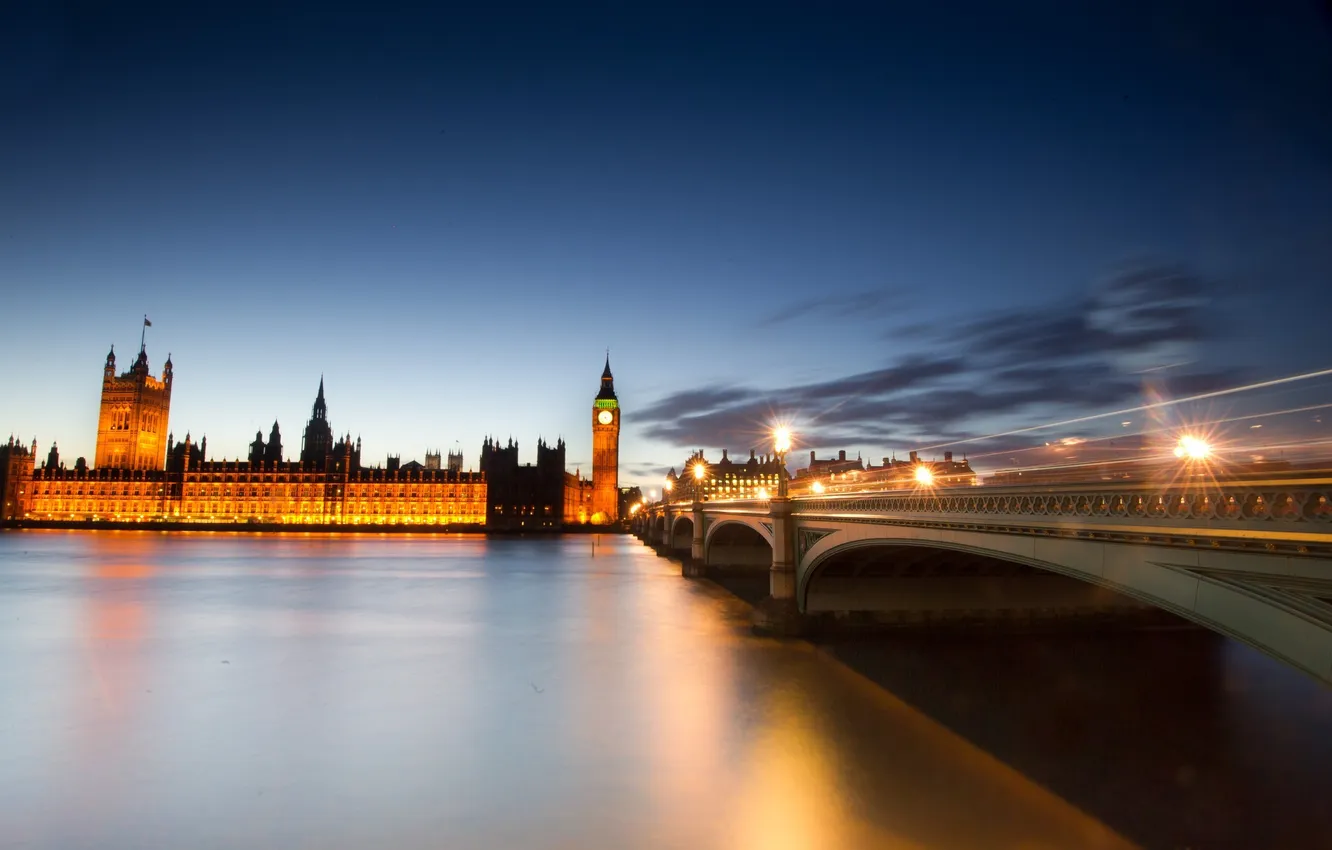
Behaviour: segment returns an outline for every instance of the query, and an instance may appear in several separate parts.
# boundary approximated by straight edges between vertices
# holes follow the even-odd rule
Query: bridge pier
[[[690,555],[684,562],[682,566],[682,574],[686,577],[697,578],[706,576],[706,568],[704,539],[704,515],[702,503],[696,500],[693,504],[692,511],[692,520],[693,524],[692,533]]]
[[[753,625],[756,632],[776,636],[794,637],[804,634],[809,619],[799,611],[796,595],[796,567],[794,547],[794,523],[792,517],[792,504],[788,496],[771,499],[769,515],[772,521],[772,544],[773,558],[769,573],[769,595],[755,607]]]

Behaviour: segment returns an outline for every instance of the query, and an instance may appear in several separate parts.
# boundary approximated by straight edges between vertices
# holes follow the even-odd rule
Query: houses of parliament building
[[[114,348],[105,360],[94,465],[90,468],[83,457],[67,469],[54,445],[39,466],[35,439],[29,447],[12,438],[0,447],[0,519],[8,523],[145,523],[186,525],[245,524],[253,526],[441,526],[452,529],[557,530],[568,525],[607,525],[618,521],[618,441],[620,414],[608,358],[593,407],[593,478],[565,471],[565,443],[538,443],[538,463],[519,465],[517,444],[485,440],[478,471],[464,471],[462,454],[427,453],[425,464],[393,457],[373,468],[362,464],[361,440],[333,433],[322,378],[296,459],[287,459],[277,421],[267,436],[257,432],[245,460],[209,461],[206,438],[195,442],[188,433],[179,443],[168,429],[173,370],[169,357],[159,378],[152,375],[143,345],[129,371],[117,375]]]

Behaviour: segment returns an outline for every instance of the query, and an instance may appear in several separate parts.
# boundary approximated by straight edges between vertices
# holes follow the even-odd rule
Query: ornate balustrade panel
[[[796,521],[826,520],[975,528],[1009,533],[1064,534],[1162,542],[1191,539],[1221,541],[1230,546],[1247,540],[1296,552],[1332,555],[1332,479],[1311,480],[1145,486],[1066,486],[1042,488],[981,487],[912,491],[895,491],[796,497],[792,501]],[[705,502],[703,508],[708,515],[767,516],[771,503],[766,500],[722,500]],[[691,506],[689,502],[672,506],[673,513]]]
[[[1065,487],[1036,489],[979,487],[925,491],[869,493],[797,498],[794,512],[798,520],[828,520],[976,529],[1019,534],[1056,534],[1137,542],[1248,548],[1259,546],[1275,551],[1332,557],[1332,479],[1294,482],[1271,481],[1226,485]]]
[[[1309,485],[1303,482],[1289,485],[1200,487],[1195,485],[1172,488],[1062,488],[1056,491],[1021,491],[978,488],[952,491],[862,494],[797,499],[798,514],[887,515],[906,517],[972,517],[976,518],[1072,521],[1079,523],[1119,522],[1177,527],[1258,531],[1276,529],[1332,535],[1332,482]]]

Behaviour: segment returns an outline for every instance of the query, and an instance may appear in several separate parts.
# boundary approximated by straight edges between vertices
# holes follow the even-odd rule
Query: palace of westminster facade
[[[169,357],[159,380],[151,374],[144,346],[129,371],[117,376],[114,348],[105,361],[94,466],[80,458],[73,468],[65,468],[54,445],[43,464],[37,465],[37,442],[0,444],[0,521],[50,523],[249,524],[263,526],[442,526],[455,529],[554,530],[569,525],[606,525],[618,521],[622,496],[618,486],[618,443],[620,414],[608,357],[593,408],[593,477],[565,472],[565,443],[538,443],[538,464],[519,465],[517,443],[484,442],[478,471],[464,471],[461,454],[449,454],[445,465],[438,453],[427,453],[425,465],[390,457],[383,467],[362,466],[360,440],[335,436],[329,423],[322,378],[298,459],[285,459],[279,425],[275,422],[267,440],[258,432],[246,460],[208,461],[206,438],[195,443],[189,435],[177,443],[168,429],[173,370]]]

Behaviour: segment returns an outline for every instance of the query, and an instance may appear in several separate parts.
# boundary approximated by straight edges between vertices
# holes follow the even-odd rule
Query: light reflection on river
[[[808,646],[752,637],[743,605],[707,583],[692,582],[628,537],[542,539],[182,535],[25,532],[0,534],[0,847],[614,848],[1126,847],[1102,826]]]

